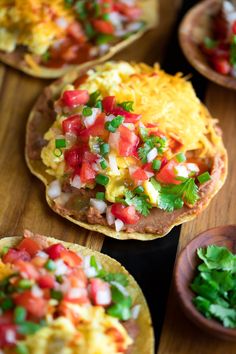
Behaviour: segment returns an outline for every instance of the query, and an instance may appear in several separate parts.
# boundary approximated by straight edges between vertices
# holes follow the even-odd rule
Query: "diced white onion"
[[[43,292],[37,285],[33,285],[31,291],[33,296],[37,297],[41,297],[43,296]]]
[[[97,163],[92,163],[92,167],[94,171],[99,171],[99,167]]]
[[[71,193],[61,193],[61,195],[55,199],[56,203],[62,206],[64,206],[70,198],[71,197]]]
[[[120,137],[120,133],[118,131],[114,133],[110,133],[109,135],[109,139],[108,142],[111,148],[116,150],[118,151]]]
[[[127,127],[127,128],[132,131],[136,128],[135,127],[133,123],[123,123],[123,126]]]
[[[59,181],[57,180],[55,180],[49,184],[47,192],[48,196],[52,199],[54,199],[60,196],[61,192],[61,186]]]
[[[106,211],[106,219],[109,226],[110,224],[110,226],[114,224],[115,220],[115,218],[113,214],[111,212],[111,207],[108,207]]]
[[[234,7],[232,3],[229,1],[223,1],[223,12],[228,13],[232,12],[234,11]]]
[[[126,35],[129,31],[127,30],[122,29],[118,29],[115,31],[115,35],[118,37],[122,37]]]
[[[111,302],[111,293],[110,288],[107,288],[103,290],[98,290],[97,294],[96,295],[96,301],[97,305],[104,306],[109,305]]]
[[[134,306],[131,310],[131,316],[133,319],[137,319],[139,315],[141,307],[142,306],[138,304]]]
[[[112,114],[109,115],[105,117],[105,122],[111,121],[116,117]]]
[[[128,6],[132,6],[135,5],[135,0],[120,0],[120,2]]]
[[[16,339],[16,334],[14,330],[10,329],[9,328],[6,332],[6,340],[9,344],[11,343],[15,343]]]
[[[147,155],[147,162],[152,162],[156,157],[158,155],[157,148],[153,147],[155,148],[151,149]]]
[[[83,264],[84,269],[91,267],[90,266],[91,256],[87,255],[84,257]]]
[[[76,175],[70,183],[71,185],[72,186],[78,189],[80,189],[82,187],[82,183],[80,177],[81,176]]]
[[[91,198],[90,201],[90,205],[96,209],[100,214],[102,214],[106,211],[107,205],[103,200],[100,200],[95,198]]]
[[[125,17],[121,15],[117,12],[113,11],[109,14],[109,19],[114,26],[119,28],[121,25],[124,18]]]
[[[189,172],[186,166],[182,165],[178,165],[180,166],[176,166],[174,169],[177,177],[182,177],[187,178],[189,176]]]
[[[135,23],[130,23],[126,28],[127,31],[130,32],[135,32],[137,31],[141,28],[142,24],[141,22],[133,22]]]
[[[110,154],[108,158],[109,160],[109,165],[112,173],[116,175],[120,175],[120,172],[117,165],[117,161],[115,156],[111,154]]]
[[[55,21],[55,22],[60,28],[64,29],[68,27],[68,21],[63,17],[59,17],[61,18],[57,18]]]
[[[149,179],[154,176],[154,173],[147,171],[145,171],[146,174],[148,178]]]
[[[89,267],[84,270],[84,271],[87,277],[90,278],[95,277],[97,274],[97,272],[95,268],[93,267]]]
[[[197,173],[199,172],[199,170],[198,166],[194,163],[187,163],[186,166],[189,171]]]
[[[123,221],[119,219],[116,219],[115,222],[115,228],[117,232],[121,231],[123,229],[124,225]]]
[[[48,257],[49,257],[47,253],[42,251],[38,251],[36,254],[36,256],[44,259],[48,259]]]
[[[108,52],[109,48],[109,45],[107,44],[103,44],[99,46],[99,51],[100,55],[102,55]]]
[[[71,288],[69,292],[69,298],[71,299],[75,299],[80,297],[84,295],[85,291],[85,289],[83,288]]]
[[[124,296],[129,296],[129,292],[127,290],[123,285],[118,282],[114,281],[111,281],[111,284],[117,288]]]
[[[226,17],[227,17],[227,21],[231,24],[236,21],[236,11],[235,11],[231,13],[228,13]]]
[[[92,108],[92,113],[91,115],[86,117],[85,119],[84,117],[84,124],[86,127],[87,128],[93,125],[95,122],[97,115],[101,112],[99,108]]]
[[[62,259],[59,259],[55,261],[56,269],[54,274],[57,276],[62,275],[63,275],[67,274],[68,270],[68,268],[65,263],[64,263]]]

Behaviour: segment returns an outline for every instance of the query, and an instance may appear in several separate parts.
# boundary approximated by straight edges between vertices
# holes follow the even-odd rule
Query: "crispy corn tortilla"
[[[41,180],[46,185],[46,199],[48,204],[55,212],[76,224],[90,230],[102,233],[108,236],[122,240],[129,239],[150,240],[165,236],[173,227],[193,219],[202,211],[206,208],[212,199],[224,184],[227,174],[227,154],[221,136],[221,130],[217,127],[214,128],[215,132],[218,137],[215,147],[216,152],[213,161],[213,165],[211,175],[211,180],[199,187],[199,201],[191,208],[185,205],[180,209],[169,212],[164,211],[157,208],[153,208],[148,216],[142,219],[147,226],[153,224],[158,225],[159,232],[154,233],[148,231],[148,227],[146,227],[145,233],[135,232],[127,232],[123,231],[117,232],[109,226],[104,226],[97,224],[90,224],[77,219],[72,210],[60,208],[53,200],[48,197],[47,192],[48,186],[55,178],[51,176],[46,172],[47,168],[43,163],[40,156],[41,151],[45,142],[43,137],[53,123],[54,119],[53,110],[53,101],[59,97],[62,89],[66,84],[74,82],[78,77],[77,71],[69,73],[49,86],[45,88],[42,94],[39,98],[30,114],[27,125],[25,155],[27,164],[31,172]],[[213,119],[206,108],[203,104],[201,107],[202,112],[209,120]],[[81,76],[85,72],[80,72]]]
[[[58,69],[49,68],[43,67],[45,66],[34,65],[31,67],[27,64],[20,50],[16,49],[13,53],[6,53],[0,50],[0,60],[5,63],[27,74],[35,77],[44,78],[56,78],[60,77],[70,70],[83,70],[107,60],[139,38],[148,30],[156,26],[158,22],[158,0],[138,0],[138,2],[143,11],[143,14],[142,18],[146,23],[145,27],[136,33],[125,39],[110,47],[109,51],[104,55],[95,59],[89,61],[78,65],[72,65],[70,64]]]
[[[141,304],[141,309],[139,315],[136,321],[139,328],[139,333],[135,340],[134,344],[128,349],[128,353],[131,354],[143,353],[148,354],[154,354],[154,337],[152,325],[151,317],[147,303],[143,294],[139,286],[135,280],[121,264],[117,261],[106,255],[101,253],[79,245],[66,242],[50,237],[43,236],[39,235],[34,236],[40,236],[40,239],[45,240],[49,245],[54,244],[60,242],[66,247],[76,252],[80,252],[83,256],[90,255],[95,255],[96,259],[102,264],[107,271],[115,273],[122,273],[128,276],[129,285],[128,285],[127,289],[132,298],[134,304]],[[4,247],[14,247],[21,241],[22,237],[15,236],[13,237],[5,237],[0,240],[0,250]]]

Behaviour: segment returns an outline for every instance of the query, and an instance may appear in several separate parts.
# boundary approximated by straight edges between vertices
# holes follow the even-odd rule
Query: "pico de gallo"
[[[126,273],[112,273],[106,270],[93,254],[85,256],[80,253],[65,247],[62,243],[47,242],[45,237],[35,236],[26,231],[24,237],[15,247],[5,247],[1,250],[0,267],[0,348],[6,353],[12,353],[26,354],[35,353],[34,346],[37,341],[37,353],[43,354],[50,352],[45,348],[56,348],[58,339],[61,347],[77,349],[76,353],[96,353],[92,349],[93,345],[102,353],[125,353],[128,347],[133,341],[123,325],[127,320],[135,322],[139,315],[140,304],[133,305],[132,300],[127,288],[129,282]],[[90,333],[93,339],[93,344],[87,342]],[[99,341],[95,341],[97,333]],[[60,329],[59,335],[55,330]],[[71,338],[70,328],[73,329]]]
[[[203,43],[201,43],[201,48],[203,52],[207,57],[209,62],[214,69],[214,70],[223,75],[229,75],[236,78],[236,10],[235,6],[232,2],[228,1],[223,1],[220,10],[217,14],[212,20],[212,37],[205,37]]]
[[[134,112],[133,101],[118,102],[115,96],[102,96],[101,92],[96,91],[91,94],[86,90],[75,89],[72,85],[65,89],[61,96],[55,103],[55,110],[58,114],[55,126],[45,135],[45,139],[50,141],[48,146],[44,147],[41,154],[43,161],[48,161],[50,147],[54,156],[53,163],[56,170],[49,172],[55,175],[60,172],[60,176],[50,184],[47,192],[49,197],[59,203],[61,197],[66,184],[68,192],[79,190],[92,195],[89,201],[88,214],[93,213],[99,223],[103,214],[106,224],[118,231],[125,230],[128,225],[135,225],[144,217],[148,216],[152,208],[157,208],[171,212],[184,206],[193,207],[199,198],[198,186],[210,180],[210,168],[203,159],[194,158],[191,154],[183,152],[181,141],[161,131],[157,124],[142,122],[140,112]],[[70,194],[66,193],[68,199]]]

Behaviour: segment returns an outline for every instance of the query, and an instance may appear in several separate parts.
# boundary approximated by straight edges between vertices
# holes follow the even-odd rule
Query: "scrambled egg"
[[[10,264],[4,264],[0,259],[0,281],[12,274],[13,272],[12,268],[8,265]]]
[[[27,46],[30,52],[34,54],[41,55],[45,53],[49,47],[53,44],[55,40],[60,39],[63,35],[65,30],[64,25],[73,21],[73,15],[70,9],[66,8],[63,0],[0,0],[0,49],[12,53],[18,44]]]
[[[125,329],[116,318],[107,315],[102,307],[85,306],[73,305],[75,312],[79,314],[81,319],[81,323],[77,327],[64,317],[60,317],[49,324],[49,326],[43,328],[33,335],[29,335],[23,342],[27,347],[31,354],[43,354],[47,353],[68,354],[115,354],[119,353],[119,348],[113,336],[109,334],[109,329],[113,328],[118,330],[123,339],[123,346],[125,349],[132,343],[132,339],[128,335]]]

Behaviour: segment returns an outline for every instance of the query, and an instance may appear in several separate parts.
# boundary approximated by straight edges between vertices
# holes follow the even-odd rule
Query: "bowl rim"
[[[197,248],[195,244],[196,244],[196,240],[205,239],[207,234],[217,232],[219,237],[222,230],[229,234],[233,232],[235,233],[235,241],[236,239],[236,224],[229,224],[215,227],[208,229],[196,235],[181,251],[176,261],[174,272],[174,279],[175,291],[177,295],[178,300],[187,318],[188,318],[197,325],[197,326],[211,334],[220,338],[229,340],[236,341],[236,329],[227,328],[215,320],[206,318],[203,314],[200,313],[189,299],[184,299],[182,295],[182,289],[192,295],[191,297],[195,296],[193,292],[188,286],[185,282],[184,285],[180,285],[179,279],[181,275],[179,271],[182,260],[189,248],[190,249],[195,252]],[[213,242],[207,242],[206,245],[215,244],[214,240]],[[226,235],[221,235],[221,237],[225,237]],[[193,273],[194,275],[194,268]]]
[[[212,68],[207,61],[207,59],[202,61],[196,58],[193,52],[193,48],[199,52],[201,52],[193,40],[189,40],[193,27],[189,24],[193,18],[201,18],[201,14],[212,8],[212,5],[216,5],[220,2],[217,0],[205,0],[194,6],[186,13],[179,27],[178,31],[178,35],[180,46],[185,56],[192,66],[201,74],[211,81],[216,83],[229,89],[236,90],[236,78],[231,76],[225,75],[220,74]],[[204,55],[202,52],[202,58]]]

